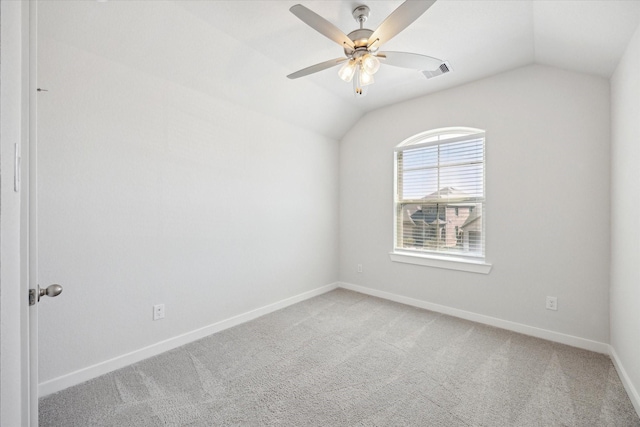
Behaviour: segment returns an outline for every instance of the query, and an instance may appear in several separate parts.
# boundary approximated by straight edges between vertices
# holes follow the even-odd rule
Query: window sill
[[[438,256],[425,256],[421,255],[396,252],[392,252],[389,254],[391,261],[396,262],[425,266],[439,268],[485,274],[489,274],[489,273],[493,265],[482,261],[477,261],[461,258]]]

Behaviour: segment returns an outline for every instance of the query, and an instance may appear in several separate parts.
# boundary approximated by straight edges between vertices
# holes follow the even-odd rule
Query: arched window
[[[485,134],[483,130],[463,127],[430,130],[411,137],[399,144],[395,150],[395,242],[394,253],[427,256],[431,254],[442,256],[484,258],[485,252],[484,214],[485,196]],[[457,230],[450,234],[446,230]]]

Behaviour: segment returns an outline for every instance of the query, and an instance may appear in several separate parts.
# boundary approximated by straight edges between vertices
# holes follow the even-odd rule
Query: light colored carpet
[[[336,290],[41,399],[40,420],[41,426],[218,426],[222,425],[347,426],[640,426],[640,421],[608,357],[598,354],[343,290]]]

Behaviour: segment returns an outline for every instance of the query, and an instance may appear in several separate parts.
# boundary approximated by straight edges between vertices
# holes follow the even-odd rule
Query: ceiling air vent
[[[432,78],[449,72],[452,70],[450,64],[446,61],[445,60],[438,68],[434,70],[423,70],[422,72],[427,79]]]

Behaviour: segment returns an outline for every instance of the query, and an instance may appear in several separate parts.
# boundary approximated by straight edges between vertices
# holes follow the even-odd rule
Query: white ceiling
[[[350,13],[358,4],[369,4],[371,15],[365,26],[374,30],[402,1],[353,1],[283,0],[217,1],[148,2],[41,2],[40,26],[42,35],[83,49],[205,92],[214,93],[231,101],[334,138],[339,139],[365,112],[529,64],[538,63],[609,78],[613,72],[629,40],[640,23],[640,0],[579,0],[575,1],[507,0],[438,0],[425,14],[385,45],[382,49],[419,53],[448,60],[454,71],[428,80],[415,71],[382,65],[366,98],[355,99],[348,84],[339,80],[336,67],[296,80],[286,79],[286,75],[304,67],[343,55],[341,47],[315,31],[288,11],[291,6],[299,2],[324,17],[346,33],[358,27]]]
[[[420,18],[382,48],[384,49],[421,53],[450,61],[455,72],[437,79],[427,80],[415,71],[383,66],[367,98],[354,99],[349,86],[336,78],[337,67],[306,78],[365,111],[474,80],[531,63],[539,63],[610,78],[627,43],[640,21],[640,1],[589,0],[573,1],[470,1],[439,0]],[[271,58],[292,72],[322,61],[342,56],[342,49],[291,14],[287,9],[300,1],[225,1],[187,3],[185,7],[241,42]],[[327,19],[346,33],[358,27],[350,13],[361,1],[313,1],[301,1],[306,6]],[[372,14],[364,27],[374,30],[402,1],[368,1]]]

